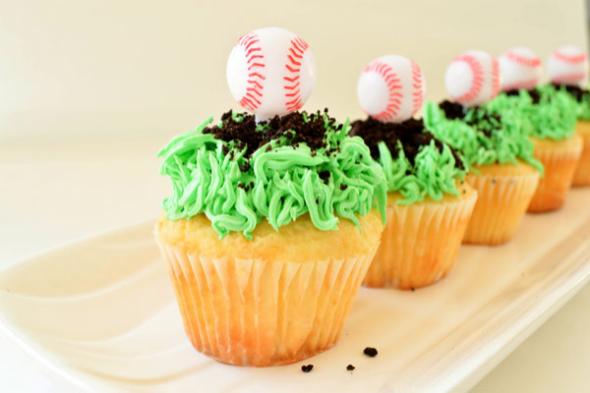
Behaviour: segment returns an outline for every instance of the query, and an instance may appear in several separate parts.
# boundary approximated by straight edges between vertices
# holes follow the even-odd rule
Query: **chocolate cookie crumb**
[[[314,364],[310,364],[306,365],[302,365],[301,367],[301,370],[306,373],[307,373],[311,372],[314,366],[312,365]]]
[[[439,103],[439,108],[444,112],[447,119],[452,120],[458,119],[462,120],[467,124],[476,127],[478,131],[482,132],[487,136],[491,136],[493,132],[498,129],[501,122],[501,117],[496,113],[490,112],[479,106],[472,107],[469,113],[468,109],[460,104],[446,100]]]
[[[439,108],[444,112],[446,117],[450,120],[459,119],[463,119],[466,113],[466,108],[462,105],[458,103],[452,102],[448,100],[445,100],[439,103]]]
[[[578,86],[572,85],[567,85],[555,83],[552,83],[555,88],[560,89],[565,89],[578,103],[583,101],[586,96],[587,99],[587,97],[590,93],[587,89],[582,88]]]
[[[245,157],[247,158],[259,148],[272,141],[281,139],[286,141],[288,145],[295,147],[302,143],[306,144],[312,151],[326,147],[326,123],[331,127],[337,130],[341,129],[341,125],[337,124],[336,120],[320,112],[309,114],[305,112],[295,112],[282,116],[276,116],[266,121],[257,124],[253,115],[245,113],[235,113],[230,110],[222,115],[220,124],[206,128],[203,132],[213,134],[216,139],[231,143],[241,149],[246,148]],[[272,149],[270,145],[266,147],[267,152]],[[224,146],[224,153],[228,149]]]
[[[369,148],[373,158],[379,160],[379,143],[384,142],[388,148],[393,158],[398,157],[399,151],[398,141],[400,143],[404,153],[409,162],[413,165],[416,157],[422,146],[426,146],[433,142],[438,149],[442,150],[443,144],[430,133],[426,130],[422,120],[410,119],[400,123],[383,123],[370,117],[365,120],[359,120],[352,122],[350,134],[354,136],[358,136],[362,138]],[[459,168],[463,168],[463,164],[459,156],[453,148],[451,151]]]
[[[537,104],[541,101],[541,97],[539,92],[536,87],[535,89],[527,90],[527,92],[531,98],[533,104]],[[510,96],[514,96],[519,95],[520,90],[516,89],[512,90],[510,90],[505,92],[506,95]]]
[[[366,347],[363,351],[364,355],[365,355],[369,357],[373,357],[377,356],[378,352],[376,348],[370,347]]]
[[[351,364],[347,365],[346,369],[347,371],[351,371],[355,370],[355,366]]]

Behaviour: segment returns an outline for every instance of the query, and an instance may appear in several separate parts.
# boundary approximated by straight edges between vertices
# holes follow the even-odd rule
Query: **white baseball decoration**
[[[307,43],[295,34],[284,29],[276,27],[256,29],[241,37],[230,53],[227,64],[226,72],[227,80],[232,96],[239,102],[242,107],[254,113],[258,122],[278,115],[283,115],[301,108],[309,96],[315,84],[315,68],[314,57]]]
[[[491,54],[481,51],[468,51],[458,56],[451,62],[447,68],[445,76],[445,84],[448,95],[454,101],[466,106],[473,106],[480,105],[494,98],[498,93],[500,85],[499,65],[497,60]]]
[[[499,61],[501,81],[501,89],[504,91],[523,89],[529,90],[534,88],[540,81],[542,74],[542,63],[540,59],[531,49],[524,47],[515,47],[510,49],[500,56],[498,60]]]
[[[382,122],[391,122],[398,123],[409,119],[422,107],[425,91],[425,81],[420,68],[416,63],[409,59],[398,55],[387,55],[373,60],[363,70],[358,81],[357,90],[358,99],[361,107],[368,115]]]
[[[547,69],[550,81],[555,83],[571,85],[583,85],[587,83],[588,69],[588,60],[586,52],[575,46],[567,45],[559,48],[552,53],[549,58],[547,64]]]

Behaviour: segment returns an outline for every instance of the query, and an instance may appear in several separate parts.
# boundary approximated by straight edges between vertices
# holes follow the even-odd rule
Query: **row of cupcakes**
[[[161,152],[163,173],[172,180],[172,193],[163,203],[164,214],[156,225],[155,237],[167,262],[187,335],[196,349],[226,364],[261,366],[294,363],[335,345],[359,285],[412,289],[431,284],[445,276],[454,265],[461,242],[496,244],[509,240],[527,209],[542,210],[557,207],[553,196],[561,191],[550,178],[563,178],[564,164],[552,164],[566,155],[554,140],[576,140],[572,129],[535,129],[549,117],[554,124],[569,121],[575,104],[571,87],[525,85],[515,94],[512,88],[495,99],[501,83],[498,61],[485,52],[469,52],[457,58],[447,69],[446,82],[450,100],[424,105],[424,119],[413,118],[423,104],[425,80],[418,64],[406,58],[392,55],[376,59],[365,68],[358,83],[359,101],[369,118],[340,124],[325,111],[310,113],[299,111],[314,87],[315,75],[313,55],[307,43],[295,34],[279,28],[263,28],[242,36],[228,58],[227,73],[231,93],[249,113],[226,112],[216,124],[211,117],[194,130],[174,138]],[[537,194],[543,209],[532,207]],[[582,147],[577,142],[576,161]]]

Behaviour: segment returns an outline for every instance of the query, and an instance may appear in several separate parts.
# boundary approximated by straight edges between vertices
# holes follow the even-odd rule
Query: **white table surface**
[[[72,137],[43,138],[32,140],[0,140],[0,261],[0,269],[18,262],[23,257],[69,241],[120,226],[131,224],[159,214],[159,204],[167,189],[167,181],[158,176],[158,162],[153,155],[170,135],[126,137],[127,139],[105,135],[102,139],[91,140]],[[589,391],[590,351],[590,286],[587,286],[559,311],[476,386],[472,392],[576,392]],[[0,336],[0,392],[71,392],[76,391],[28,356],[6,337]]]

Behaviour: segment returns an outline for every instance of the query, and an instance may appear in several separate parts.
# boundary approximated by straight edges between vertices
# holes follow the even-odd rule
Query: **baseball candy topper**
[[[364,69],[359,78],[357,88],[358,99],[361,107],[370,117],[385,123],[400,123],[411,118],[422,106],[425,93],[425,81],[420,67],[410,59],[396,55],[386,55],[373,60]]]
[[[480,105],[492,99],[498,94],[500,83],[499,65],[497,60],[490,54],[482,51],[468,51],[458,56],[451,62],[447,68],[445,76],[445,83],[447,92],[451,100],[468,107]]]
[[[570,45],[566,45],[555,50],[550,56],[547,62],[547,69],[550,81],[559,84],[583,86],[587,83],[588,75],[588,60],[586,52],[575,46]]]
[[[534,88],[540,81],[542,74],[542,63],[539,57],[530,49],[526,47],[515,47],[508,50],[499,57],[499,61],[501,80],[501,90],[504,91],[523,89],[529,90]]]
[[[308,98],[315,84],[315,66],[313,54],[306,42],[295,34],[284,29],[276,27],[269,27],[255,30],[241,37],[230,53],[227,64],[226,71],[227,82],[232,95],[240,104],[244,108],[254,113],[257,121],[264,121],[276,115],[283,115],[300,109]]]

